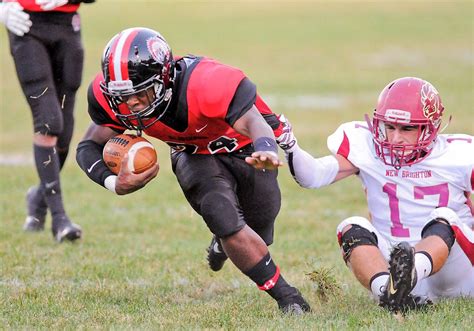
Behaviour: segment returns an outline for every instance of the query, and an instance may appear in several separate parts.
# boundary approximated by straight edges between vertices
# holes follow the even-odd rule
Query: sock
[[[294,294],[298,294],[297,290],[293,287],[288,284],[283,277],[279,273],[279,268],[275,264],[272,259],[269,253],[259,262],[253,267],[248,271],[244,273],[255,282],[260,289],[264,290],[277,301],[282,298]]]
[[[45,200],[52,214],[53,220],[59,216],[65,215],[62,198],[59,174],[60,170],[60,162],[54,147],[49,147],[34,145],[34,156],[37,170],[40,180],[40,188],[44,193]]]
[[[415,267],[417,274],[417,283],[418,283],[423,279],[431,275],[433,265],[431,256],[428,253],[424,251],[420,251],[415,253]]]
[[[370,287],[371,291],[375,297],[380,297],[385,289],[389,276],[389,272],[381,272],[376,274],[371,278],[370,283]]]
[[[64,165],[68,155],[69,151],[69,149],[67,149],[63,151],[57,151],[58,156],[60,165],[60,170],[62,169]]]

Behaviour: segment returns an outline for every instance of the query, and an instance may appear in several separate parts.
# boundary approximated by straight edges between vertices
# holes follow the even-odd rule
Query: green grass
[[[24,193],[38,180],[31,159],[31,117],[20,89],[9,53],[6,32],[0,32],[0,156],[3,161],[18,155],[27,162],[13,165],[0,164],[0,329],[307,329],[421,329],[468,330],[474,325],[474,301],[465,299],[442,301],[429,313],[412,313],[402,323],[377,307],[343,264],[335,236],[335,227],[344,217],[368,214],[360,183],[355,178],[318,190],[303,190],[293,181],[286,167],[281,170],[282,208],[278,217],[271,251],[286,278],[301,290],[315,311],[303,318],[283,317],[277,312],[275,303],[228,263],[220,273],[210,272],[205,261],[205,249],[211,237],[204,223],[187,204],[170,169],[166,146],[157,141],[161,169],[158,177],[144,189],[128,196],[118,197],[89,181],[76,165],[73,151],[61,176],[67,212],[84,229],[84,238],[77,244],[54,244],[49,230],[35,235],[22,233],[21,227],[25,214]],[[205,54],[243,69],[258,86],[260,95],[272,102],[274,112],[286,114],[292,122],[301,145],[316,155],[326,155],[325,139],[343,122],[358,119],[373,109],[379,91],[394,78],[409,75],[427,78],[439,89],[448,114],[454,118],[447,131],[474,134],[472,120],[473,90],[473,3],[468,1],[435,2],[431,1],[313,1],[215,1],[124,1],[100,0],[95,4],[81,8],[86,56],[83,84],[78,95],[73,150],[89,122],[85,96],[88,83],[99,69],[102,49],[113,34],[129,26],[149,26],[162,32],[177,54]],[[300,96],[322,97],[335,102],[335,106],[316,104],[291,105]],[[330,284],[327,295],[321,297],[320,279]]]

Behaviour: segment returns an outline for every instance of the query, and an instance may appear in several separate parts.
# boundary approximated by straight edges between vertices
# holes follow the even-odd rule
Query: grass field
[[[301,290],[312,306],[314,312],[302,318],[280,316],[271,297],[258,291],[252,283],[228,262],[219,274],[208,270],[204,253],[211,237],[202,220],[187,204],[170,169],[167,147],[156,141],[161,167],[159,176],[143,190],[127,196],[118,197],[91,182],[74,163],[75,148],[89,122],[85,95],[88,83],[99,69],[102,49],[113,34],[129,26],[147,26],[161,31],[173,48],[175,54],[204,54],[241,68],[258,86],[259,92],[277,113],[285,113],[291,120],[302,146],[316,155],[326,155],[325,139],[343,122],[361,118],[374,107],[379,91],[392,79],[404,76],[420,76],[432,82],[442,95],[448,116],[454,115],[448,131],[474,134],[472,107],[474,100],[473,74],[474,6],[471,1],[167,1],[140,1],[98,0],[96,4],[81,7],[86,58],[83,83],[78,95],[73,150],[61,176],[66,208],[71,218],[82,226],[85,237],[77,244],[54,244],[49,230],[35,235],[22,233],[21,227],[25,216],[24,195],[28,187],[38,182],[31,156],[31,117],[16,78],[4,28],[0,33],[1,86],[0,93],[0,329],[252,329],[305,330],[336,329],[471,330],[474,323],[474,300],[443,301],[428,313],[411,313],[402,323],[376,306],[343,264],[335,237],[335,227],[344,217],[368,214],[360,184],[355,178],[318,190],[304,190],[293,181],[286,166],[279,172],[283,200],[275,231],[275,242],[270,249],[286,278]],[[318,270],[326,270],[337,289],[322,298],[309,274]]]

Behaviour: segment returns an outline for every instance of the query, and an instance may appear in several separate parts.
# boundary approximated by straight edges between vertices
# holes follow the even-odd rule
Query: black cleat
[[[47,212],[47,205],[44,199],[44,196],[39,191],[39,187],[35,186],[29,188],[26,195],[27,211],[27,216],[23,228],[24,231],[33,232],[43,231]]]
[[[408,242],[399,242],[393,249],[390,255],[389,267],[390,275],[385,289],[380,298],[380,306],[381,306],[393,312],[403,312],[409,309],[416,306],[416,302],[415,297],[410,294],[416,284],[417,278],[414,260],[414,249]]]
[[[295,289],[297,291],[277,301],[278,306],[282,313],[292,315],[303,315],[304,313],[311,312],[311,307],[302,296],[300,292]]]
[[[404,305],[404,311],[409,310],[424,310],[428,308],[433,305],[433,303],[428,297],[424,296],[419,296],[410,294],[407,299]]]
[[[53,226],[52,230],[53,234],[55,240],[60,243],[66,240],[69,241],[74,241],[81,238],[82,234],[82,231],[80,226],[71,222],[66,215],[64,215],[57,218],[53,219]]]
[[[217,271],[221,270],[224,264],[227,259],[228,258],[223,249],[220,240],[214,235],[208,248],[207,249],[207,254],[208,252],[207,258],[209,266],[213,271]]]

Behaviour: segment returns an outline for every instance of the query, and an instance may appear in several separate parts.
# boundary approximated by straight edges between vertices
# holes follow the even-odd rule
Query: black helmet
[[[146,28],[137,27],[124,30],[113,37],[106,46],[102,57],[102,70],[105,81],[101,82],[101,89],[115,115],[127,128],[140,131],[150,126],[162,117],[171,102],[172,90],[175,74],[175,68],[171,49],[165,39],[156,31]],[[148,90],[153,88],[154,98],[146,108],[138,112],[130,112],[124,103],[123,98]]]

